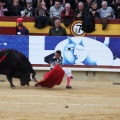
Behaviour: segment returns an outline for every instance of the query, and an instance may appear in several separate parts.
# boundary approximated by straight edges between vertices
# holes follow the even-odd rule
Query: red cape
[[[64,74],[65,74],[63,69],[61,68],[59,64],[57,65],[50,71],[43,75],[43,76],[45,80],[46,81],[42,81],[42,82],[40,81],[35,85],[42,86],[50,88],[54,87],[56,85],[60,85],[64,76]]]

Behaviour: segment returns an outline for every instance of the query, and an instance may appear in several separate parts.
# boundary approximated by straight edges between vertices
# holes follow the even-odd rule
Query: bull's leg
[[[12,81],[12,77],[7,75],[7,78],[10,84],[11,88],[14,88],[15,87]]]

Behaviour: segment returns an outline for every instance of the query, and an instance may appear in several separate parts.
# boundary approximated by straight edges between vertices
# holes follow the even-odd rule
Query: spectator
[[[79,2],[78,4],[78,8],[75,10],[74,14],[74,18],[77,19],[84,19],[82,18],[88,14],[86,13],[88,13],[86,8],[84,8],[84,3],[83,2]]]
[[[21,8],[25,8],[26,6],[26,1],[28,0],[19,0],[19,4],[23,7]],[[32,7],[35,8],[37,7],[37,0],[32,0]],[[5,0],[8,1],[9,5],[11,2],[11,5],[14,0]]]
[[[71,5],[71,9],[75,10],[76,6],[76,4],[75,0],[60,0],[61,3],[63,7],[64,7],[66,3],[69,3]]]
[[[115,16],[114,17],[114,12],[112,8],[110,6],[109,8],[106,1],[103,1],[102,3],[102,7],[99,12],[100,16],[100,18],[106,18],[104,17],[110,18],[114,18]]]
[[[95,2],[97,2],[99,10],[102,6],[101,7],[102,1],[102,0],[95,0]]]
[[[95,0],[96,3],[97,1],[98,7],[99,8],[103,7],[101,5],[103,1],[106,1],[108,4],[109,7],[110,5],[112,1],[113,0]]]
[[[92,0],[86,0],[86,3],[85,1],[84,5],[88,12],[89,12],[89,10],[91,7]]]
[[[68,3],[65,4],[65,9],[62,11],[61,16],[63,22],[66,27],[68,27],[72,21],[73,17],[73,10],[71,9],[71,5]]]
[[[5,0],[6,6],[9,7],[12,3],[13,0]]]
[[[35,18],[35,25],[33,25],[37,28],[43,28],[48,25],[50,25],[50,21],[49,12],[48,12],[44,1],[39,1],[38,3],[38,7],[36,9],[35,15],[36,13]]]
[[[26,7],[26,0],[19,0],[19,4],[23,7],[22,8]],[[11,6],[14,0],[6,0],[9,5]]]
[[[116,0],[111,3],[111,7],[113,8],[116,18],[120,18],[120,0]]]
[[[10,16],[9,12],[8,11],[9,8],[11,4],[12,0],[3,0],[5,1],[5,5],[3,6],[4,10],[4,16]]]
[[[7,4],[5,0],[0,0],[0,16],[9,16],[8,12],[8,8]]]
[[[26,0],[19,0],[19,4],[23,7],[21,8],[24,8],[26,7]],[[13,1],[14,1],[15,0],[13,0]]]
[[[114,16],[114,12],[112,8],[107,6],[107,2],[105,1],[102,2],[102,7],[99,12],[99,13],[101,20],[102,26],[102,30],[105,30],[107,27],[108,22],[108,18],[113,18]]]
[[[49,29],[49,34],[47,35],[52,36],[67,36],[67,33],[65,28],[60,25],[61,23],[61,22],[60,18],[55,18],[54,22],[54,26],[53,27]]]
[[[79,0],[75,0],[76,7],[77,5],[78,7]],[[82,0],[81,2],[83,2]]]
[[[29,35],[29,31],[23,24],[23,18],[17,18],[18,26],[16,28],[16,35]]]
[[[99,18],[99,11],[98,7],[97,2],[92,2],[91,7],[89,10],[90,14],[95,18]]]
[[[75,0],[59,0],[62,7],[63,6],[64,7],[66,3],[70,3],[72,9],[74,10],[76,8],[76,4]],[[56,0],[44,0],[49,11],[50,7],[51,7],[56,4],[55,3]]]
[[[59,0],[56,0],[55,3],[55,5],[50,8],[50,15],[51,23],[53,26],[53,21],[54,17],[60,17],[61,16],[61,12],[62,12],[64,8],[62,7]]]
[[[45,4],[45,2],[43,2],[39,1],[38,4],[37,8],[36,9],[36,13],[35,11],[36,16],[49,16],[49,13]]]
[[[77,7],[79,2],[83,2],[84,4],[85,0],[75,0],[75,3]]]
[[[21,12],[21,16],[24,17],[24,16],[29,17],[34,17],[35,15],[35,8],[32,7],[32,0],[26,0],[26,6],[24,10],[22,11]]]
[[[46,5],[47,10],[49,11],[52,6],[55,5],[55,0],[44,0],[44,1]]]
[[[32,7],[35,8],[37,7],[38,1],[39,0],[32,0]]]
[[[5,1],[4,0],[0,0],[0,16],[4,16],[4,10],[3,6],[5,5]]]
[[[22,7],[19,3],[19,0],[13,0],[13,4],[10,6],[9,11],[11,16],[21,16]]]

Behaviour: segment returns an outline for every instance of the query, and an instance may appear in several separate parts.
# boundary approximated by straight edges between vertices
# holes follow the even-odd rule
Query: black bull
[[[2,74],[6,75],[7,78],[10,83],[11,88],[12,87],[15,87],[12,81],[12,77],[17,78],[19,78],[22,86],[27,85],[29,85],[30,80],[31,82],[30,76],[32,72],[32,77],[33,81],[37,82],[36,77],[35,79],[35,74],[36,74],[32,67],[31,63],[29,62],[28,58],[24,57],[26,56],[20,52],[17,51],[12,49],[6,49],[8,50],[4,50],[0,51],[0,74]]]

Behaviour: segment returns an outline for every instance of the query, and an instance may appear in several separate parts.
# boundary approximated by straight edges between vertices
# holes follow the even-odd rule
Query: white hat
[[[32,0],[26,0],[26,3],[32,3]]]

